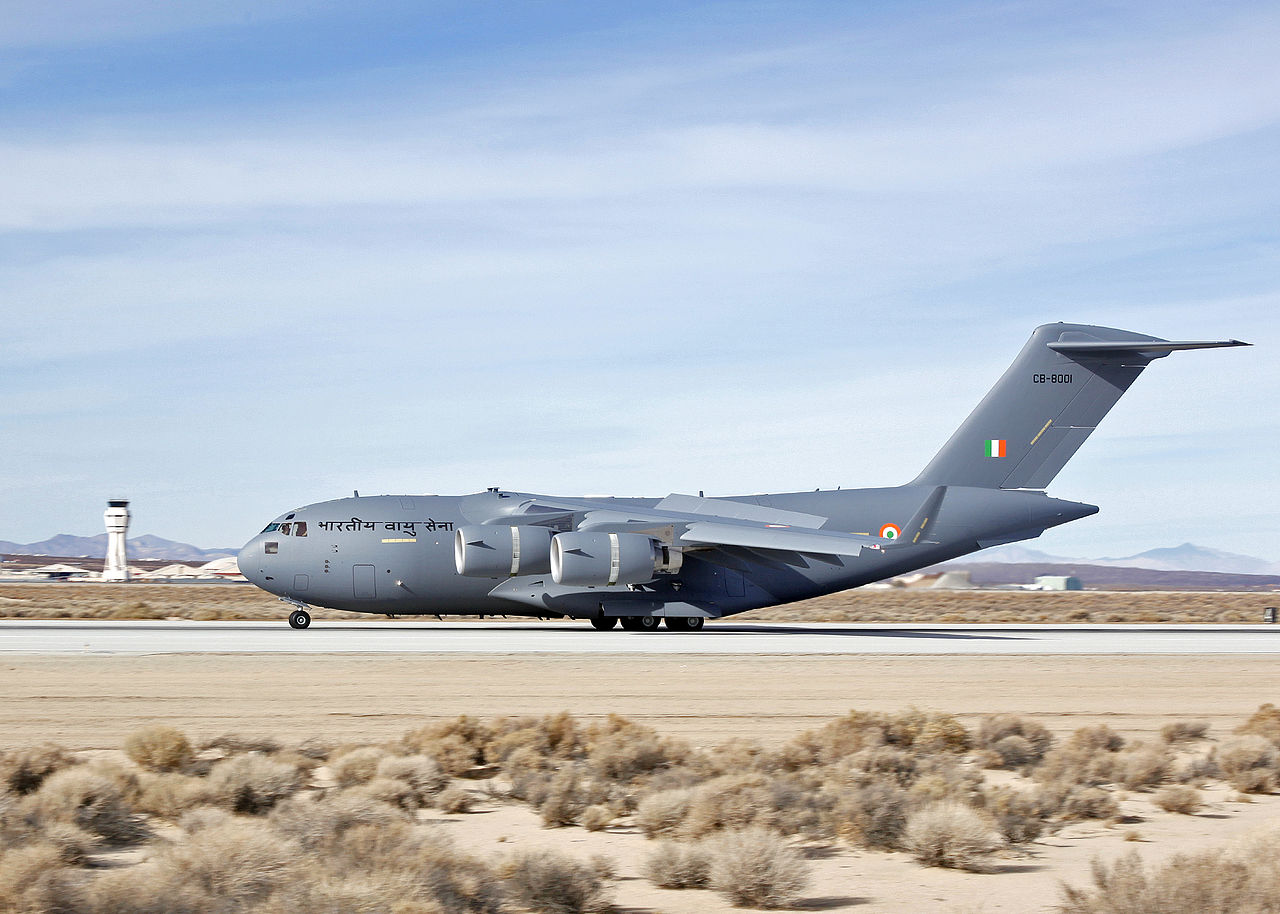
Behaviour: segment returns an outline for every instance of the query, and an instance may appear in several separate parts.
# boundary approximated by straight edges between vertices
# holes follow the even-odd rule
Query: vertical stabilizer
[[[913,483],[921,485],[950,485],[992,488],[1045,488],[1149,363],[1176,350],[1248,345],[1235,340],[1219,341],[1174,342],[1127,331],[1094,326],[1058,323],[1039,326],[1006,372]]]

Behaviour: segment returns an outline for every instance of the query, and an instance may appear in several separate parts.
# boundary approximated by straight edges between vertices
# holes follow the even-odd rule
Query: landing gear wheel
[[[600,616],[591,619],[590,621],[593,628],[603,631],[612,629],[618,623],[618,617],[604,616]]]
[[[702,630],[705,620],[703,617],[666,617],[665,624],[668,629],[674,631],[697,631]]]
[[[653,616],[636,617],[636,629],[642,631],[654,631],[658,629],[661,621],[659,617]]]
[[[309,613],[301,608],[290,613],[288,620],[290,626],[295,629],[307,629],[311,623],[311,618]]]

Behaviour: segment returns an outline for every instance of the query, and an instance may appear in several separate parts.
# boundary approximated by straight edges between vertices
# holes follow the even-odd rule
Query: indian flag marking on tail
[[[990,439],[986,441],[986,457],[1002,457],[1006,456],[1006,439]]]
[[[879,537],[887,539],[897,539],[901,534],[901,530],[896,524],[890,523],[886,523],[879,529]]]

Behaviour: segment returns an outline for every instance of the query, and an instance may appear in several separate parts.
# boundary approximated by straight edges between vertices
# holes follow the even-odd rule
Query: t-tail
[[[1142,334],[1097,326],[1058,323],[1039,326],[1007,371],[912,484],[962,486],[998,489],[1045,489],[1149,363],[1175,351],[1250,345],[1237,340],[1173,342]]]

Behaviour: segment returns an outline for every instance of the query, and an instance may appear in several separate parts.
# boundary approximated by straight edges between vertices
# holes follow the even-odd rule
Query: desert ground
[[[793,906],[801,910],[887,912],[1048,912],[1061,901],[1061,883],[1086,886],[1093,858],[1110,861],[1133,849],[1154,865],[1179,854],[1226,847],[1280,821],[1280,800],[1271,781],[1244,791],[1209,763],[1243,739],[1233,733],[1261,703],[1280,701],[1280,669],[1268,656],[808,656],[548,655],[295,655],[5,656],[0,667],[0,749],[17,754],[51,740],[93,763],[130,764],[120,750],[131,733],[152,724],[171,725],[200,747],[230,733],[291,747],[319,741],[331,747],[326,764],[310,772],[307,791],[334,791],[331,768],[342,753],[366,745],[388,754],[405,753],[406,735],[450,728],[461,714],[480,721],[570,713],[583,728],[608,727],[613,714],[688,745],[701,758],[724,758],[750,740],[766,753],[780,752],[852,711],[899,716],[913,708],[953,717],[975,738],[969,749],[951,756],[948,770],[979,777],[983,789],[1036,790],[1029,770],[993,769],[977,738],[990,715],[1014,714],[1043,725],[1059,747],[1068,745],[1077,729],[1104,724],[1116,731],[1133,759],[1152,748],[1168,764],[1150,783],[1100,785],[1115,806],[1100,818],[1048,818],[1042,835],[1001,847],[977,872],[921,865],[906,849],[874,849],[843,838],[793,835],[786,839],[806,856],[812,879]],[[578,824],[548,828],[536,806],[504,792],[505,768],[497,765],[453,779],[472,799],[468,813],[423,807],[416,818],[484,861],[525,849],[559,848],[580,861],[605,853],[617,867],[606,888],[617,910],[628,912],[726,912],[736,909],[709,889],[659,889],[644,875],[645,860],[657,844],[638,827],[633,809],[592,832]],[[1062,621],[1072,614],[1144,614],[1142,621],[1257,621],[1268,595],[899,593],[869,592],[789,607],[829,619],[873,621],[999,621],[1006,612]],[[278,618],[283,612],[275,600],[243,587],[40,585],[0,586],[0,605],[9,617]],[[88,857],[94,875],[133,865],[193,838],[192,828],[157,816],[153,824],[162,841],[122,850],[100,849]],[[1177,782],[1195,787],[1200,805],[1189,815],[1160,809],[1156,792]],[[1207,723],[1207,733],[1187,743],[1165,744],[1160,731],[1177,721]],[[1280,769],[1273,751],[1264,764]]]
[[[863,588],[733,616],[738,621],[1013,623],[1253,623],[1262,621],[1265,608],[1280,606],[1280,592],[1172,592],[1096,591],[1056,592],[916,589],[908,588],[870,589]],[[0,582],[0,619],[138,619],[249,620],[284,619],[291,608],[273,596],[246,584],[162,584],[20,583]],[[314,608],[315,619],[377,620],[382,617]]]

